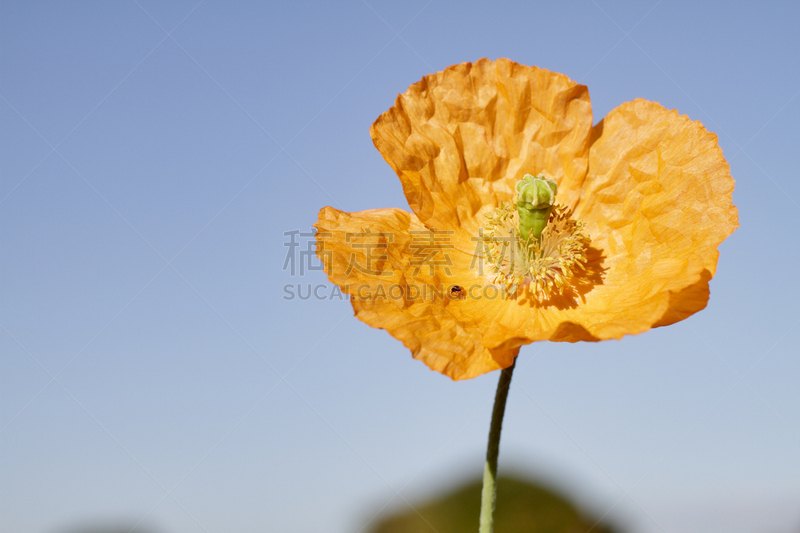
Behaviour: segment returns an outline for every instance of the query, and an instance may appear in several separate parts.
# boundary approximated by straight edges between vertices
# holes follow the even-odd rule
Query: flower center
[[[492,284],[499,285],[512,295],[525,286],[540,301],[562,293],[570,284],[570,280],[585,267],[587,259],[586,253],[590,240],[583,232],[583,221],[570,219],[568,207],[554,203],[555,193],[555,182],[527,175],[517,186],[516,210],[513,205],[503,203],[487,216],[488,221],[482,235],[484,258],[488,266],[487,278]]]

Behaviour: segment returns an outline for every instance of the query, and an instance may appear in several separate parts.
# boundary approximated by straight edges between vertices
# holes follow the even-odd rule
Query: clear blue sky
[[[620,341],[578,345],[540,343],[523,348],[510,397],[501,453],[501,468],[541,476],[638,532],[786,533],[800,526],[800,323],[800,237],[800,135],[800,5],[795,2],[616,2],[605,0],[481,4],[439,1],[318,3],[122,0],[115,2],[3,2],[0,11],[0,246],[3,250],[0,283],[0,529],[10,532],[53,533],[87,521],[136,523],[165,532],[355,532],[379,507],[396,508],[481,472],[496,373],[456,384],[415,361],[397,340],[354,319],[347,301],[284,300],[284,284],[328,284],[320,271],[297,277],[284,270],[286,230],[308,231],[325,204],[349,211],[407,205],[396,177],[372,145],[367,128],[413,81],[456,62],[502,57],[560,72],[589,86],[596,122],[618,104],[641,96],[679,110],[717,133],[735,179],[742,227],[724,243],[708,309],[681,323]]]

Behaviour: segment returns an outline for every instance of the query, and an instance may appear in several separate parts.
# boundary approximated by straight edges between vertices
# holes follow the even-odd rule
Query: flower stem
[[[479,533],[492,533],[494,524],[494,513],[496,498],[496,480],[500,438],[507,397],[513,371],[516,363],[516,358],[511,366],[501,371],[496,393],[491,422],[482,489]]]

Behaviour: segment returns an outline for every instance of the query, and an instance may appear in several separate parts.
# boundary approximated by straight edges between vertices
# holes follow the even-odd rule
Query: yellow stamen
[[[517,234],[518,214],[514,204],[502,204],[487,216],[488,220],[483,235],[484,258],[490,267],[487,277],[489,282],[502,287],[512,296],[522,287],[527,286],[530,292],[540,301],[562,293],[570,284],[570,280],[585,267],[587,259],[586,253],[590,240],[583,232],[583,221],[569,219],[569,212],[566,207],[558,204],[554,206],[547,224],[539,239],[523,239]]]

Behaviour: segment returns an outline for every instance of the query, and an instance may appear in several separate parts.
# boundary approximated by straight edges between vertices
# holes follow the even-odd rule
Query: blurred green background
[[[500,533],[608,533],[623,533],[623,530],[599,522],[599,517],[592,516],[581,510],[567,497],[541,484],[515,477],[501,476],[498,480],[498,497],[495,515],[495,532]],[[481,479],[476,479],[439,496],[414,504],[417,513],[410,509],[394,514],[389,514],[372,528],[368,533],[476,533],[478,525],[481,491]]]

